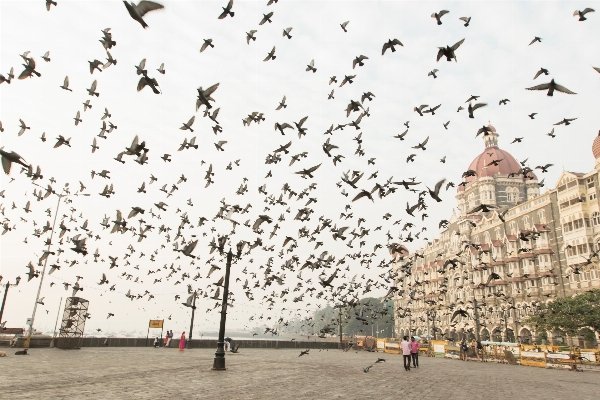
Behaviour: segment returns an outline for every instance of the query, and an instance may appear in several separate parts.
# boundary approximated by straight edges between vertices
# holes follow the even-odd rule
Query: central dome
[[[496,147],[488,147],[479,155],[473,160],[468,169],[473,170],[477,173],[477,177],[489,177],[500,174],[503,175],[507,175],[513,173],[517,173],[521,170],[521,166],[511,154]],[[502,160],[496,165],[489,165],[491,162],[497,160]],[[467,182],[473,181],[476,177],[468,177]]]
[[[599,130],[598,136],[594,139],[592,147],[592,151],[594,156],[596,159],[600,158],[600,132]]]
[[[483,152],[474,159],[469,166],[468,170],[472,170],[476,172],[476,176],[468,176],[465,181],[469,183],[483,177],[491,177],[497,175],[502,175],[517,174],[521,170],[521,166],[513,156],[506,151],[500,149],[497,144],[497,139],[499,135],[496,133],[496,129],[492,126],[488,124],[489,133],[483,136],[486,146]],[[488,165],[494,160],[502,160],[496,165]],[[538,178],[531,171],[528,176],[534,179]],[[463,191],[465,186],[463,185],[458,187],[458,192]]]

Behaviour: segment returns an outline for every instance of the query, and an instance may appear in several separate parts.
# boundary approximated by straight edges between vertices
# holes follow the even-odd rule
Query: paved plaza
[[[593,372],[581,373],[488,363],[466,362],[436,358],[421,357],[421,368],[405,372],[399,355],[363,352],[311,349],[309,355],[298,357],[300,350],[240,349],[240,354],[227,354],[227,371],[211,371],[214,350],[197,349],[180,352],[176,349],[152,348],[85,348],[81,350],[31,349],[29,356],[14,356],[15,349],[1,348],[10,356],[0,359],[0,399],[283,399],[504,399],[597,399],[600,385],[600,374]],[[374,365],[367,374],[362,369],[372,364],[380,356],[387,361]]]

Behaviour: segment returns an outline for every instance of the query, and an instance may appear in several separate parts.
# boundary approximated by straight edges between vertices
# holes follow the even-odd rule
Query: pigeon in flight
[[[149,26],[144,22],[143,17],[148,12],[164,8],[164,6],[158,3],[152,1],[144,0],[140,1],[138,5],[136,5],[132,2],[123,1],[127,10],[132,18],[141,24],[144,29]]]

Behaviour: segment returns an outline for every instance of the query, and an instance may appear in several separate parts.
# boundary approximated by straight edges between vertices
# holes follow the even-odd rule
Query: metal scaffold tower
[[[81,348],[81,344],[84,332],[86,317],[89,305],[89,301],[78,297],[70,297],[66,299],[66,301],[61,326],[59,333],[59,339],[57,342],[57,347],[63,349],[77,349]]]

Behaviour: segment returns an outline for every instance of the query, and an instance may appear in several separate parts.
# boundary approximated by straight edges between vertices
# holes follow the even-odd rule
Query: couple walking
[[[171,330],[169,331],[167,331],[164,340],[164,347],[169,347],[170,345],[170,343],[173,337],[173,331]]]
[[[181,334],[179,345],[179,350],[181,351],[185,350],[186,346],[186,340],[185,331]],[[165,337],[165,347],[169,347],[172,339],[174,335],[172,329],[171,331],[167,331],[167,333]]]
[[[406,371],[410,371],[411,357],[412,359],[413,367],[418,367],[418,354],[420,346],[419,342],[413,337],[411,337],[411,341],[408,340],[408,336],[404,336],[400,346],[402,351],[404,362],[404,368]]]

